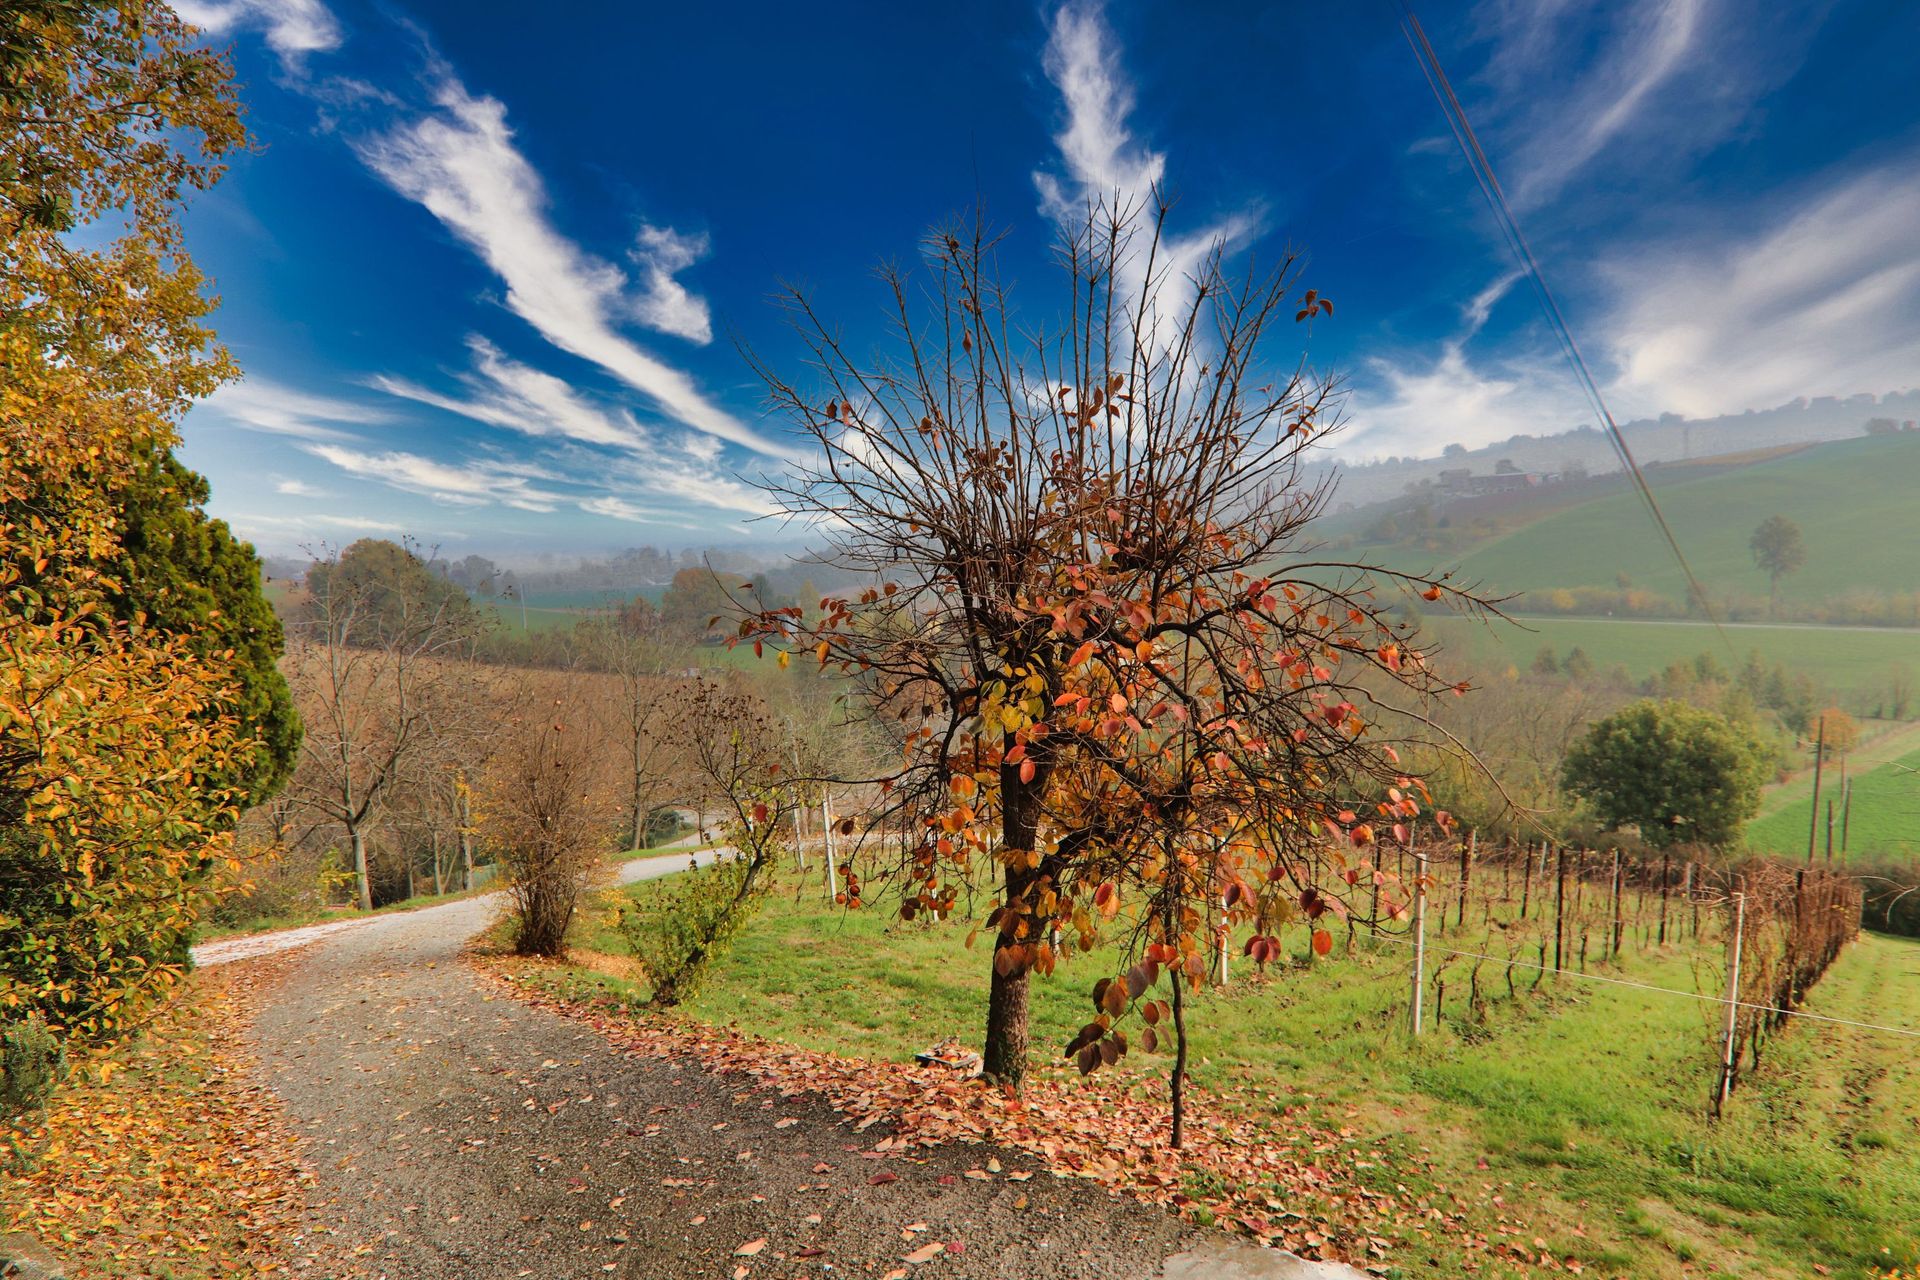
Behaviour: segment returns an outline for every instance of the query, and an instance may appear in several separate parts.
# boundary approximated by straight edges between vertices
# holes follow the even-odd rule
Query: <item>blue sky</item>
[[[857,345],[884,337],[874,264],[912,257],[917,236],[978,200],[1010,235],[1005,265],[1031,308],[1045,305],[1055,208],[1094,194],[1166,184],[1181,236],[1224,237],[1232,254],[1304,251],[1305,278],[1339,308],[1313,328],[1309,361],[1348,388],[1339,451],[1356,458],[1413,454],[1578,426],[1588,416],[1438,112],[1389,4],[727,5],[360,3],[355,0],[181,0],[175,7],[233,53],[260,148],[189,211],[190,248],[224,300],[216,324],[248,375],[189,415],[183,456],[213,481],[213,509],[268,551],[406,532],[456,555],[743,543],[778,538],[751,477],[786,465],[799,445],[767,417],[736,342],[790,365],[798,357],[768,296],[784,280],[806,285]],[[1712,416],[1809,396],[1906,389],[1920,380],[1920,6],[1898,0],[1797,5],[1725,0],[1494,1],[1416,6],[1617,414]]]

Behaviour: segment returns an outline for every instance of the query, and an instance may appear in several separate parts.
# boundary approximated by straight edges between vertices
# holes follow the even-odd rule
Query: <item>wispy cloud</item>
[[[627,410],[605,410],[591,403],[564,380],[507,357],[493,344],[479,335],[469,335],[468,346],[474,357],[474,370],[461,379],[469,394],[463,397],[445,395],[403,379],[383,375],[370,379],[368,384],[386,393],[452,412],[482,423],[533,436],[561,437],[588,444],[611,446],[634,451],[652,451],[653,437]]]
[[[300,73],[307,55],[338,49],[345,39],[338,21],[322,0],[173,0],[173,8],[184,21],[216,37],[242,28],[263,30],[266,41],[290,73]]]
[[[246,429],[321,441],[351,438],[337,428],[343,425],[366,426],[392,422],[392,414],[380,408],[338,398],[309,394],[256,375],[239,382],[223,385],[198,406],[198,412]]]
[[[646,352],[618,330],[614,319],[633,315],[638,304],[623,273],[560,235],[547,216],[548,197],[540,177],[514,144],[503,104],[490,97],[475,97],[447,73],[435,93],[434,110],[358,145],[363,161],[398,193],[421,204],[487,263],[507,286],[506,305],[558,348],[597,364],[652,400],[664,413],[687,426],[768,456],[785,456],[783,447],[763,439],[706,397],[689,375]],[[690,324],[691,297],[684,306],[666,306],[678,323]],[[659,294],[651,275],[641,298]]]
[[[319,498],[331,497],[330,492],[296,478],[282,478],[277,481],[274,487],[275,492],[285,496]]]
[[[1797,396],[1905,389],[1920,382],[1920,237],[1920,155],[1830,182],[1787,205],[1758,229],[1741,236],[1714,225],[1675,242],[1647,245],[1616,255],[1605,277],[1615,297],[1598,331],[1609,335],[1618,395],[1629,412],[1674,411],[1697,417],[1779,404]]]
[[[1089,207],[1104,206],[1118,211],[1151,212],[1154,201],[1165,194],[1166,155],[1134,139],[1129,121],[1135,102],[1134,89],[1122,65],[1118,43],[1098,0],[1070,0],[1054,13],[1043,57],[1044,72],[1060,94],[1066,119],[1055,139],[1064,173],[1040,170],[1033,175],[1044,212],[1067,226],[1085,218]],[[1192,274],[1216,247],[1247,237],[1258,224],[1256,213],[1239,213],[1188,234],[1163,238],[1150,265],[1143,246],[1118,265],[1123,285],[1132,297],[1150,294],[1150,328],[1163,340],[1169,340],[1193,298]]]
[[[280,531],[289,530],[303,532],[318,528],[340,529],[359,532],[403,534],[411,532],[411,526],[402,523],[350,516],[321,514],[286,516],[246,513],[233,516],[228,523],[239,529],[260,528]],[[459,535],[438,535],[448,537]]]
[[[1508,186],[1518,207],[1538,206],[1558,195],[1566,183],[1636,124],[1685,67],[1701,74],[1700,48],[1709,0],[1637,0],[1605,11],[1612,20],[1596,22],[1595,11],[1582,6],[1502,0],[1481,10],[1497,41],[1485,76],[1502,91],[1504,114],[1518,126]],[[1661,118],[1658,131],[1674,143],[1675,132],[1719,125],[1698,114],[1684,121]],[[1593,49],[1582,66],[1582,52]]]
[[[551,513],[567,500],[563,494],[535,487],[534,481],[552,474],[529,464],[484,460],[449,463],[398,450],[376,453],[316,442],[307,446],[308,451],[356,478],[374,480],[402,491],[418,494],[449,505],[474,507],[497,504],[531,512]]]
[[[1449,341],[1436,359],[1419,363],[1378,357],[1366,362],[1373,381],[1353,393],[1346,405],[1350,430],[1343,451],[1373,456],[1431,456],[1452,442],[1473,447],[1523,434],[1537,435],[1570,429],[1591,417],[1564,368],[1545,359],[1475,362],[1462,341]]]
[[[632,301],[632,314],[642,325],[704,345],[712,341],[711,319],[707,301],[691,293],[674,277],[705,257],[711,248],[707,235],[684,235],[668,228],[643,225],[631,256],[642,273],[642,282]]]

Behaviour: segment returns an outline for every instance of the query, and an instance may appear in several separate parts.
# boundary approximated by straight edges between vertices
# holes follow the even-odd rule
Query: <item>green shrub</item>
[[[0,1118],[10,1118],[39,1108],[44,1105],[65,1071],[65,1055],[60,1041],[37,1014],[29,1014],[25,1019],[0,1025]]]
[[[748,858],[733,857],[673,877],[670,889],[664,883],[642,901],[623,904],[618,927],[630,952],[646,971],[655,1006],[674,1006],[695,996],[713,961],[720,956],[759,909],[767,881]]]

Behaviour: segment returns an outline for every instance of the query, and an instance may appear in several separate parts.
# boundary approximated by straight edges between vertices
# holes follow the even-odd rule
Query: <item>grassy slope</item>
[[[1911,552],[1920,539],[1920,507],[1910,497],[1920,479],[1920,436],[1904,435],[1883,439],[1859,439],[1821,445],[1732,470],[1697,474],[1681,466],[1650,472],[1663,511],[1699,579],[1710,589],[1765,596],[1768,580],[1754,566],[1747,542],[1755,527],[1769,516],[1781,514],[1801,525],[1808,553],[1805,568],[1781,580],[1782,600],[1812,602],[1853,589],[1904,591],[1920,590],[1920,565]],[[1613,587],[1617,574],[1625,571],[1636,585],[1684,600],[1684,585],[1670,552],[1633,492],[1615,491],[1563,510],[1548,510],[1541,518],[1462,553],[1441,564],[1502,592],[1581,586]],[[1393,563],[1410,567],[1419,554],[1402,549],[1390,553]]]
[[[1533,618],[1488,627],[1451,617],[1429,616],[1426,623],[1443,646],[1467,659],[1488,664],[1514,664],[1524,669],[1541,647],[1549,647],[1562,656],[1578,645],[1604,670],[1622,663],[1636,679],[1653,675],[1672,662],[1710,651],[1724,667],[1734,668],[1754,651],[1767,661],[1814,674],[1816,682],[1839,691],[1878,697],[1898,666],[1920,673],[1920,637],[1910,630],[1737,626],[1725,630],[1734,652],[1730,653],[1711,625],[1682,622],[1648,622],[1587,618]]]
[[[1817,1260],[1838,1275],[1865,1276],[1882,1249],[1913,1248],[1906,1209],[1920,1194],[1912,1043],[1802,1025],[1770,1051],[1767,1071],[1717,1127],[1700,1114],[1715,1075],[1710,1007],[1688,999],[1567,981],[1558,997],[1495,1007],[1485,1027],[1457,1023],[1460,974],[1450,1015],[1413,1051],[1403,1037],[1406,954],[1392,947],[1293,970],[1266,982],[1242,980],[1202,1001],[1196,1013],[1194,1077],[1254,1110],[1304,1103],[1333,1124],[1357,1124],[1430,1154],[1441,1184],[1509,1183],[1506,1200],[1560,1256],[1577,1256],[1608,1274],[1689,1275],[1800,1276]],[[961,949],[967,923],[901,925],[881,912],[839,912],[789,878],[687,1012],[812,1047],[896,1061],[948,1034],[976,1039],[985,998],[986,954]],[[1875,1008],[1877,1020],[1920,1025],[1920,945],[1874,937],[1852,950],[1816,992],[1813,1006],[1848,1015]],[[1087,1016],[1085,986],[1114,959],[1099,952],[1033,989],[1036,1052],[1063,1042]],[[1691,991],[1697,978],[1693,955],[1678,948],[1626,958],[1627,975]],[[1399,1252],[1403,1274],[1457,1274],[1460,1257],[1416,1243]],[[620,952],[618,933],[603,927],[585,943],[596,951]],[[1161,1073],[1165,1061],[1139,1054],[1121,1069]]]
[[[1850,855],[1912,855],[1920,851],[1920,750],[1912,750],[1899,757],[1870,745],[1851,766],[1852,800],[1845,841]],[[1811,780],[1795,779],[1791,799],[1768,810],[1748,824],[1747,843],[1757,849],[1804,852],[1811,814]],[[1815,838],[1824,850],[1824,817],[1827,797],[1834,799],[1836,816],[1835,848],[1840,847],[1838,772],[1829,772],[1823,782],[1820,822]],[[1898,740],[1908,742],[1913,735],[1903,733]],[[1871,761],[1880,761],[1877,767],[1867,767]]]

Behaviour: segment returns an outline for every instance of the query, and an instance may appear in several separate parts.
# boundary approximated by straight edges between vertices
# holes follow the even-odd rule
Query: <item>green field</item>
[[[1543,646],[1562,656],[1577,645],[1604,671],[1621,664],[1635,680],[1654,675],[1673,662],[1709,652],[1727,669],[1736,669],[1750,653],[1758,653],[1765,662],[1812,674],[1817,685],[1850,695],[1869,710],[1899,669],[1920,676],[1920,632],[1887,628],[1727,625],[1725,639],[1708,623],[1592,618],[1524,618],[1487,625],[1452,617],[1428,615],[1425,624],[1444,649],[1480,667],[1512,665],[1524,670]]]
[[[1845,827],[1845,848],[1850,857],[1910,857],[1920,854],[1920,749],[1895,754],[1916,735],[1911,732],[1898,735],[1890,750],[1870,743],[1849,762],[1852,799]],[[1809,777],[1797,779],[1747,826],[1746,842],[1754,850],[1804,857],[1812,814],[1812,783]],[[1841,794],[1837,767],[1830,767],[1823,779],[1821,809],[1815,829],[1816,853],[1825,853],[1825,811],[1828,798],[1834,802],[1836,818],[1834,848],[1841,849]]]
[[[1723,1122],[1705,1120],[1702,1108],[1715,1076],[1714,1009],[1693,999],[1566,979],[1538,995],[1494,1002],[1484,1020],[1465,1019],[1457,969],[1449,1008],[1417,1047],[1405,1037],[1405,950],[1362,943],[1351,955],[1309,964],[1303,957],[1262,980],[1239,968],[1232,986],[1207,993],[1194,1009],[1194,1079],[1251,1114],[1304,1106],[1318,1123],[1351,1128],[1397,1153],[1382,1177],[1428,1194],[1446,1186],[1481,1230],[1492,1196],[1560,1258],[1578,1258],[1590,1275],[1802,1277],[1817,1263],[1839,1276],[1869,1277],[1876,1266],[1914,1261],[1913,1205],[1920,1202],[1920,1057],[1900,1038],[1803,1022],[1771,1045],[1764,1070],[1740,1092]],[[824,904],[817,883],[788,875],[686,1012],[697,1019],[849,1055],[900,1061],[947,1034],[975,1040],[984,1009],[987,955],[961,946],[969,921],[904,924],[881,909],[849,913]],[[1854,946],[1814,991],[1810,1009],[1920,1027],[1920,943],[1870,936]],[[1116,963],[1104,948],[1034,985],[1035,1052],[1046,1056],[1086,1018],[1086,985]],[[1702,978],[1692,951],[1678,946],[1625,955],[1620,976],[1690,992]],[[1400,1241],[1390,1255],[1393,1276],[1464,1275],[1469,1259],[1439,1234]],[[583,944],[600,953],[625,950],[602,910]],[[620,979],[575,970],[571,990],[638,990]],[[1165,1059],[1136,1053],[1118,1069],[1161,1077]],[[1436,945],[1483,947],[1473,927]],[[1719,941],[1709,936],[1700,955],[1717,956]],[[625,891],[639,898],[660,889],[644,884]],[[1478,1274],[1501,1274],[1481,1256]]]
[[[1781,514],[1801,526],[1807,552],[1805,566],[1779,583],[1782,602],[1812,603],[1853,591],[1879,594],[1920,592],[1920,501],[1920,434],[1826,443],[1743,466],[1697,476],[1685,466],[1662,467],[1648,472],[1655,496],[1698,579],[1715,599],[1727,593],[1766,597],[1769,581],[1755,566],[1747,541],[1763,519]],[[1634,585],[1682,602],[1688,593],[1675,559],[1635,493],[1621,490],[1548,514],[1441,561],[1437,567],[1454,569],[1462,580],[1480,582],[1496,594],[1589,586],[1613,588],[1622,573]],[[1431,567],[1418,553],[1400,546],[1385,556],[1396,567]]]

